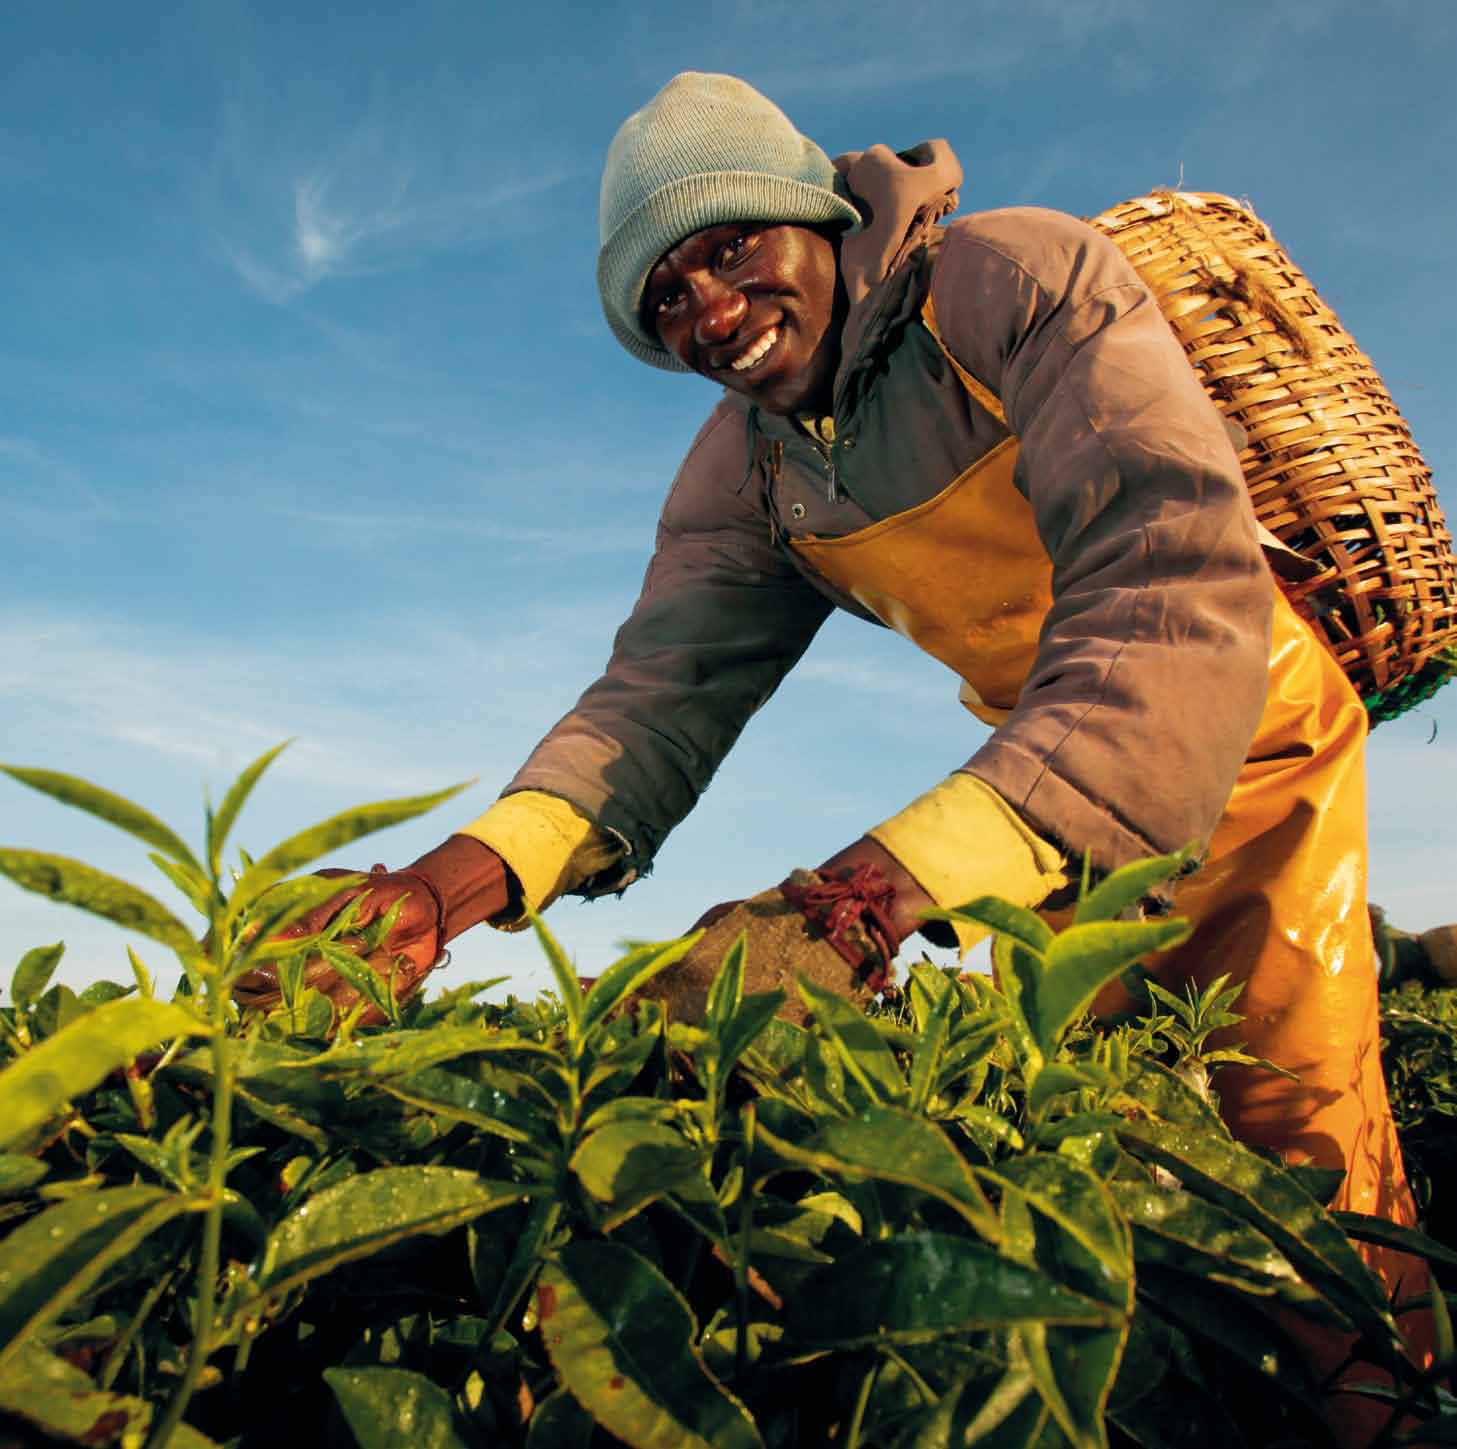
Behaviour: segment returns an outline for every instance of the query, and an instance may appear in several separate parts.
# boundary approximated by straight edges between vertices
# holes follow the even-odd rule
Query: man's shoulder
[[[1022,274],[1046,288],[1061,289],[1078,282],[1085,286],[1096,278],[1110,283],[1127,280],[1127,264],[1115,244],[1102,232],[1079,217],[1058,210],[1034,206],[1015,206],[970,213],[946,223],[944,238],[936,257],[933,286],[953,279],[959,283],[980,276]]]
[[[757,490],[746,487],[753,462],[749,456],[747,407],[740,400],[726,393],[715,405],[689,446],[670,489],[663,510],[663,524],[676,531],[702,531],[724,526],[740,516],[754,513],[758,499]]]

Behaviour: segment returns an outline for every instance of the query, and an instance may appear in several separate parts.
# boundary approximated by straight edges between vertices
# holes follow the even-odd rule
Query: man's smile
[[[736,373],[744,373],[757,367],[775,347],[780,337],[779,327],[775,326],[762,333],[728,362],[729,368]]]

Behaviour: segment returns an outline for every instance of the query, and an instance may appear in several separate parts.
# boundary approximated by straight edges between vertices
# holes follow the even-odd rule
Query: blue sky
[[[274,741],[297,737],[243,816],[238,839],[252,850],[356,802],[478,778],[464,801],[345,853],[343,864],[405,863],[481,810],[600,666],[640,580],[663,491],[714,394],[707,383],[644,369],[614,344],[601,320],[594,284],[597,175],[615,126],[679,69],[730,70],[762,88],[830,152],[945,135],[965,162],[964,210],[1032,202],[1086,215],[1164,184],[1247,196],[1377,362],[1456,513],[1453,391],[1457,10],[1450,0],[914,0],[885,4],[724,0],[717,4],[283,4],[220,0],[112,6],[57,0],[0,16],[0,297],[0,759],[76,772],[130,795],[195,836],[203,798]],[[712,901],[752,892],[846,844],[967,758],[982,737],[943,670],[888,633],[842,618],[828,626],[643,881],[618,902],[562,903],[550,922],[585,970],[606,964],[619,938],[674,935]],[[1372,736],[1372,896],[1418,928],[1457,917],[1457,686]],[[70,982],[126,974],[123,933],[0,883],[0,976],[28,946],[65,937]],[[74,855],[150,886],[151,867],[130,839],[0,779],[0,842]],[[480,930],[458,941],[448,980],[510,972],[523,992],[545,980],[534,942]]]

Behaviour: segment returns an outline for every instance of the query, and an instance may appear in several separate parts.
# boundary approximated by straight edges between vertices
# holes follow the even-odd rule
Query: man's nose
[[[745,320],[749,305],[742,292],[714,281],[700,292],[699,305],[694,327],[695,340],[701,344],[712,344],[730,338]]]

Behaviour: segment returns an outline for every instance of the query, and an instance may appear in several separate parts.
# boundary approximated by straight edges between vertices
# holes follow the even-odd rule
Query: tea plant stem
[[[148,1290],[127,1328],[110,1351],[97,1380],[98,1387],[104,1390],[110,1390],[122,1368],[132,1345],[163,1294],[171,1284],[173,1276],[172,1272],[165,1272]]]
[[[735,1339],[735,1383],[741,1385],[747,1360],[747,1343],[749,1320],[749,1259],[753,1217],[751,1167],[756,1112],[753,1102],[744,1107],[741,1118],[743,1131],[743,1163],[740,1187],[739,1240],[734,1267],[735,1305],[737,1328]]]
[[[882,1360],[876,1357],[862,1380],[844,1442],[846,1449],[858,1449],[864,1419],[873,1387],[881,1367]]]
[[[928,1406],[935,1404],[939,1397],[926,1381],[905,1358],[887,1344],[881,1351],[907,1378]]]
[[[207,985],[214,1089],[207,1191],[208,1205],[204,1218],[193,1341],[182,1380],[147,1443],[147,1449],[164,1449],[184,1414],[210,1354],[220,1257],[220,1246],[233,1096],[233,1050],[227,1034],[227,996],[223,966],[213,962]]]

